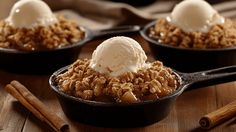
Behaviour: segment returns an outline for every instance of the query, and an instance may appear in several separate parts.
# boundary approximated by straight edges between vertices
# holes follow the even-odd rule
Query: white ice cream
[[[104,42],[100,44],[92,54],[92,58],[90,63],[90,67],[96,71],[100,72],[101,73],[108,74],[111,76],[118,76],[126,72],[136,72],[140,69],[142,68],[146,68],[150,65],[145,63],[147,59],[147,57],[144,51],[138,42],[129,37],[125,37],[119,36],[121,37],[114,37],[104,41]]]
[[[186,32],[192,32],[196,31],[203,32],[208,32],[208,31],[211,27],[212,26],[216,24],[220,24],[224,23],[224,17],[221,17],[215,9],[213,9],[213,7],[205,1],[203,0],[185,0],[183,1],[177,5],[175,7],[172,12],[170,17],[167,17],[167,20],[173,24],[180,28]]]
[[[48,5],[44,2],[40,0],[18,0],[20,1],[16,2],[12,8],[8,18],[5,20],[12,26],[18,28],[30,28],[35,27],[40,25],[43,26],[47,26],[56,23],[57,21],[56,17],[54,15]]]

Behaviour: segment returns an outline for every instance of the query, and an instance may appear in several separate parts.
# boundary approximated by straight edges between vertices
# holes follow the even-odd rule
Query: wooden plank
[[[222,107],[226,105],[231,102],[236,100],[236,82],[232,82],[228,83],[222,84],[216,86],[217,102],[217,109]],[[213,130],[228,131],[230,132],[231,131],[235,131],[236,129],[236,117],[220,125],[215,128],[211,129]]]
[[[25,118],[27,117],[28,113],[26,109],[17,101],[10,95],[8,95],[5,100],[3,106],[2,110],[0,114],[0,130],[2,130],[4,132],[20,132],[25,122]]]
[[[3,110],[1,109],[5,107],[1,107],[2,106],[3,106],[6,99],[7,94],[4,90],[3,87],[5,86],[1,86],[1,83],[0,85],[0,112]],[[0,117],[1,117],[1,116],[0,115]]]
[[[14,99],[10,97],[12,96],[8,95],[10,96],[5,97],[7,98],[2,98],[3,105],[2,103],[1,107],[2,105],[0,115],[1,118],[0,119],[0,130],[3,130],[4,129],[4,125],[5,126],[9,123],[7,122],[6,121],[6,120],[10,110],[12,100]]]
[[[27,110],[20,104],[11,96],[7,94],[4,90],[4,86],[8,83],[14,78],[16,78],[16,74],[12,74],[7,72],[1,71],[0,72],[0,128],[1,132],[16,132],[21,131],[22,128],[24,124],[26,118],[28,114]]]
[[[195,89],[184,92],[177,100],[176,104],[176,108],[178,121],[178,127],[179,127],[178,131],[182,132],[183,131],[201,131],[198,121],[199,121],[200,117],[207,113],[208,110],[213,110],[216,108],[216,104],[215,100],[216,98],[215,91],[215,87],[213,86],[209,86],[211,87],[207,87],[199,89]]]

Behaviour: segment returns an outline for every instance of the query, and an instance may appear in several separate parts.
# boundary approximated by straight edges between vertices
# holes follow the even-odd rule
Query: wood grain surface
[[[37,97],[46,104],[49,108],[54,110],[57,114],[70,123],[70,127],[72,132],[85,132],[89,131],[104,132],[108,132],[112,131],[117,132],[121,131],[128,132],[157,132],[155,131],[163,132],[174,132],[172,131],[183,132],[187,131],[194,132],[203,131],[200,127],[198,123],[200,117],[217,109],[235,100],[236,100],[236,81],[202,88],[198,89],[190,90],[185,92],[180,96],[178,98],[175,104],[168,117],[161,121],[152,125],[144,127],[136,128],[127,128],[123,129],[109,128],[104,128],[96,127],[71,121],[64,115],[57,99],[53,92],[51,91],[48,83],[49,75],[22,75],[11,73],[4,71],[0,71],[0,132],[49,132],[54,131],[45,124],[40,121],[11,96],[7,94],[4,90],[4,86],[8,83],[13,80],[19,80],[23,84]],[[92,41],[83,47],[79,58],[91,58],[91,55],[96,46],[102,42],[105,38],[100,39]],[[210,130],[212,131],[221,132],[221,131],[230,132],[236,132],[236,117]],[[132,35],[131,37],[135,38],[142,46],[147,53],[149,62],[154,60],[150,52],[148,44],[138,35]]]

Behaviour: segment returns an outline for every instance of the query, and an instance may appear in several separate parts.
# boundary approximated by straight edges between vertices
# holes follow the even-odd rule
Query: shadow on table
[[[226,126],[229,126],[236,125],[236,117],[233,118],[228,122]]]
[[[207,132],[209,130],[205,130],[199,127],[196,128],[190,131],[191,132]]]
[[[82,132],[89,132],[87,131],[91,132],[89,131],[94,132],[141,132],[146,130],[147,132],[147,127],[151,128],[149,127],[155,126],[155,124],[151,125],[149,125],[146,127],[142,127],[130,128],[114,128],[98,127],[94,126],[85,124],[83,124],[73,121],[70,122],[70,123],[72,127],[71,130],[72,130],[71,132],[79,131]]]

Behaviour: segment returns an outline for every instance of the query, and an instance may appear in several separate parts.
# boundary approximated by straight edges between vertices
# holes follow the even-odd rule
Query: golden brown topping
[[[56,80],[57,83],[60,87],[62,91],[73,96],[74,96],[89,100],[106,100],[127,103],[131,103],[140,101],[145,100],[151,100],[159,98],[170,94],[176,90],[178,84],[176,76],[173,73],[171,69],[164,67],[162,63],[158,61],[153,62],[150,68],[146,69],[141,69],[136,73],[128,72],[122,75],[117,77],[113,77],[98,73],[89,67],[90,60],[85,59],[80,61],[80,59],[75,62],[69,67],[67,72],[59,75]]]
[[[171,24],[165,19],[160,19],[156,22],[155,26],[150,29],[149,36],[164,44],[175,46],[183,48],[207,49],[226,48],[236,46],[236,22],[231,21],[233,20],[226,19],[225,23],[220,25],[219,24],[214,26],[210,29],[208,33],[198,32],[188,32],[190,33],[185,32],[179,28]]]

